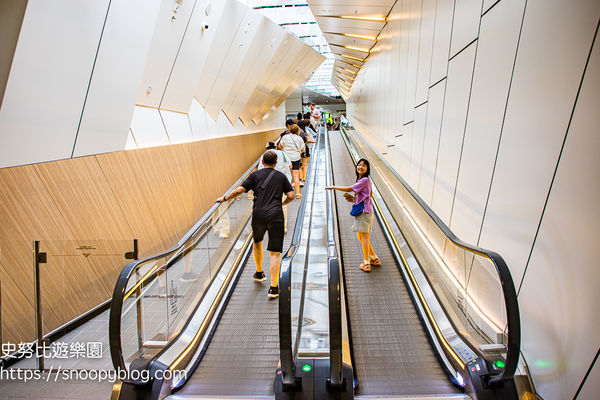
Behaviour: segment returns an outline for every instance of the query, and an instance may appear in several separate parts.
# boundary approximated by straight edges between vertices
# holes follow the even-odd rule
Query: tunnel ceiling
[[[309,6],[335,58],[331,81],[346,99],[356,75],[365,62],[377,40],[380,33],[387,21],[387,17],[396,0],[384,0],[367,2],[356,0],[308,0]]]

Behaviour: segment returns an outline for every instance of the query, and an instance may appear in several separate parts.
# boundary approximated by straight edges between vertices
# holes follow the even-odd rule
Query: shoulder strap
[[[263,183],[261,184],[260,188],[264,190],[264,188],[274,173],[275,172],[275,168],[274,170],[273,168]]]

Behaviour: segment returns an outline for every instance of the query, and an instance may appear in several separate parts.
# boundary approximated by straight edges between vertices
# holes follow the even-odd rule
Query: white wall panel
[[[598,112],[600,79],[600,43],[596,40],[576,106],[539,230],[523,282],[519,298],[521,309],[529,318],[522,320],[522,347],[535,381],[538,392],[547,400],[572,399],[600,347],[600,314],[596,311],[600,300],[600,277],[598,273],[598,231],[600,227],[600,215],[597,208],[600,203],[600,159],[597,153],[600,146],[600,137],[597,133],[600,125],[600,116]],[[548,293],[541,302],[540,293]]]
[[[287,35],[279,26],[265,21],[252,44],[245,64],[236,78],[233,86],[233,90],[229,93],[224,105],[223,109],[230,119],[238,119],[256,87],[268,68],[274,61],[275,56]]]
[[[0,112],[0,167],[5,167],[67,158],[71,157],[77,130],[108,5],[108,0],[81,1],[73,0],[58,0],[50,2],[41,0],[30,0],[27,6]]]
[[[415,117],[415,106],[418,105],[415,101],[417,82],[417,71],[419,55],[419,48],[421,16],[422,0],[411,0],[410,11],[410,26],[408,48],[408,57],[405,100],[405,110],[402,122],[405,123],[412,121]]]
[[[449,66],[440,139],[439,152],[433,193],[432,208],[445,224],[449,226],[456,182],[465,127],[476,46],[474,43],[450,61]]]
[[[135,108],[131,125],[131,130],[135,138],[138,148],[142,148],[156,146],[171,144],[166,132],[158,109],[139,106]]]
[[[435,27],[433,43],[431,70],[429,82],[430,86],[436,83],[447,75],[447,71],[451,36],[454,5],[454,0],[437,0],[436,8]]]
[[[517,44],[526,0],[510,1],[502,1],[482,17],[481,28],[475,65],[470,106],[453,211],[451,229],[457,236],[468,243],[477,243],[491,181],[504,115],[516,52]]]
[[[193,137],[196,139],[203,138],[203,136],[208,130],[206,118],[206,112],[202,106],[198,103],[196,99],[193,99],[190,108],[188,115],[190,122]]]
[[[130,128],[129,131],[129,132],[126,145],[125,148],[125,150],[137,149],[137,145],[135,141],[135,138]]]
[[[295,61],[295,57],[300,51],[304,45],[301,41],[288,34],[282,43],[282,47],[276,54],[274,58],[264,74],[252,95],[250,101],[246,106],[240,118],[245,125],[248,125],[256,115],[265,101],[268,97],[277,81],[287,70],[291,64]]]
[[[74,156],[79,156],[123,150],[127,141],[136,98],[149,48],[153,30],[159,10],[160,0],[112,0],[97,56],[74,149]]]
[[[408,63],[410,23],[410,19],[405,17],[405,16],[410,14],[410,8],[411,0],[403,0],[396,3],[396,5],[399,9],[400,31],[399,29],[400,39],[400,45],[398,50],[400,59],[399,68],[397,72],[400,80],[400,84],[398,88],[398,96],[396,116],[396,120],[401,125],[408,121],[405,120],[406,102],[406,95],[407,91],[406,86],[406,80],[408,68]]]
[[[431,69],[433,46],[433,39],[435,24],[435,13],[437,0],[423,0],[420,32],[419,53],[416,87],[416,97],[415,102],[417,106],[428,100],[428,90],[430,85],[429,81]]]
[[[392,73],[389,83],[392,95],[388,106],[388,110],[392,127],[391,134],[395,137],[401,133],[399,121],[397,117],[400,87],[405,83],[401,79],[401,63],[405,60],[401,60],[400,55],[401,31],[401,4],[396,3],[392,9],[388,17],[388,23],[386,26],[386,32],[391,38],[390,42],[391,64]],[[396,146],[399,143],[395,140]],[[357,84],[355,79],[355,85]]]
[[[224,104],[228,94],[232,89],[234,81],[233,77],[237,76],[238,72],[245,67],[243,62],[246,55],[250,48],[250,44],[254,40],[260,24],[264,22],[264,17],[254,10],[247,9],[229,49],[210,92],[206,106],[207,111],[212,115],[219,113]]]
[[[419,195],[427,204],[431,204],[433,195],[433,190],[438,153],[442,119],[446,82],[445,80],[435,85],[429,91],[429,100],[427,104],[427,115],[425,137],[423,148],[423,154],[418,191]]]
[[[289,60],[286,67],[280,67],[275,76],[272,76],[272,85],[271,90],[263,100],[261,105],[254,115],[252,119],[255,123],[259,123],[262,118],[274,104],[277,99],[281,96],[287,87],[289,82],[293,80],[296,74],[298,69],[306,57],[310,48],[307,46],[303,46],[299,43],[296,44],[297,52],[290,53]]]
[[[208,53],[206,62],[200,72],[200,79],[194,95],[200,103],[206,107],[209,97],[231,47],[238,29],[244,29],[241,26],[242,20],[246,14],[250,9],[237,1],[231,0],[227,0],[226,11],[216,27],[217,32]],[[218,115],[211,114],[210,109],[206,110],[216,119]]]
[[[577,400],[595,400],[600,392],[600,365],[597,360],[585,383],[582,389],[577,398]]]
[[[159,110],[161,117],[171,144],[188,142],[194,140],[189,119],[187,114],[169,111]]]
[[[483,5],[481,13],[483,14],[487,12],[492,6],[500,2],[497,0],[483,0]]]
[[[493,248],[505,257],[515,279],[518,283],[522,276],[541,215],[573,106],[600,13],[600,3],[592,0],[584,0],[568,3],[556,1],[528,1],[526,9],[497,161],[480,241],[482,247]]]
[[[419,185],[419,180],[421,173],[421,167],[423,152],[423,146],[426,126],[427,112],[427,104],[425,104],[415,109],[415,120],[413,126],[411,145],[411,149],[410,168],[408,178],[409,185],[416,191],[418,191]]]
[[[226,20],[222,20],[225,9],[231,0],[223,1],[197,0],[188,25],[169,79],[165,93],[160,105],[160,109],[188,112],[206,62],[210,59],[210,50],[216,37],[221,29],[231,29]],[[203,27],[208,24],[207,30]]]
[[[411,123],[401,127],[399,135],[396,139],[396,148],[399,159],[394,162],[397,166],[396,171],[402,176],[404,180],[408,181],[408,179],[410,168],[410,162],[411,146],[414,124],[415,123]]]
[[[482,4],[482,0],[456,0],[455,3],[451,45],[450,58],[454,57],[457,53],[466,47],[467,45],[478,37],[479,24],[480,20]]]
[[[173,0],[162,0],[154,28],[151,44],[141,82],[138,89],[136,104],[158,108],[165,91],[168,80],[187,26],[196,1],[183,1],[175,14],[174,11],[176,5]]]

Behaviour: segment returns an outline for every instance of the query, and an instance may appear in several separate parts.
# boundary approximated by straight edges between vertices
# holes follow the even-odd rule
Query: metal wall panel
[[[4,95],[0,117],[0,168],[71,157],[77,130],[108,6],[108,0],[96,0],[83,2],[75,0],[57,0],[52,2],[42,1],[29,1],[25,14]]]
[[[137,94],[136,104],[157,108],[159,107],[162,99],[186,29],[190,20],[192,12],[197,1],[184,1],[177,9],[177,13],[174,13],[175,4],[173,0],[162,0],[152,35],[152,39],[140,85]]]
[[[250,46],[258,40],[257,35],[259,28],[265,24],[266,19],[256,11],[249,9],[243,18],[231,45],[217,77],[210,92],[206,106],[206,110],[212,115],[218,114],[223,107],[230,92],[237,92],[237,88],[233,84],[239,84],[234,77],[238,76],[241,71],[247,68],[245,62],[250,50],[256,51],[256,46]]]
[[[287,35],[283,30],[273,23],[267,23],[270,21],[265,21],[259,30],[248,54],[247,59],[235,80],[232,91],[228,94],[223,110],[231,120],[237,120],[242,112],[263,75],[274,60],[278,51]]]
[[[445,80],[429,89],[429,100],[427,104],[427,116],[422,166],[420,172],[420,179],[418,192],[422,199],[429,204],[432,202],[435,173],[438,155],[444,100],[446,82]]]
[[[476,48],[476,43],[474,43],[450,61],[447,82],[439,150],[432,204],[432,208],[445,224],[450,225],[450,219],[459,164],[469,100],[470,89]]]
[[[158,109],[151,108],[140,106],[136,106],[131,124],[131,130],[135,137],[138,148],[150,147],[170,144],[169,138],[166,132]]]
[[[216,28],[217,32],[212,43],[204,66],[200,71],[200,78],[194,95],[202,105],[206,106],[215,82],[224,63],[237,31],[240,27],[243,18],[250,9],[244,5],[234,0],[227,0],[226,11],[218,22]],[[215,120],[219,115],[211,115]]]
[[[227,6],[231,0],[223,1],[197,0],[184,36],[179,48],[177,57],[168,81],[166,90],[160,106],[161,109],[184,112],[188,112],[195,94],[206,63],[211,57],[211,48],[221,29],[230,29],[228,23],[222,19]]]
[[[415,106],[418,104],[415,102],[417,82],[417,71],[419,55],[419,44],[421,29],[421,16],[422,0],[411,0],[410,8],[408,54],[408,65],[406,81],[405,108],[404,117],[402,121],[404,123],[412,121],[415,117]]]
[[[517,283],[522,278],[546,199],[575,100],[600,13],[600,3],[592,0],[583,0],[567,4],[559,0],[534,2],[528,1],[526,9],[497,160],[479,245],[486,247],[492,246],[505,257]]]
[[[135,106],[135,101],[150,44],[160,5],[160,0],[112,0],[97,56],[74,149],[73,157],[123,150],[127,141],[130,124]]]
[[[423,146],[425,138],[425,134],[427,114],[427,104],[425,104],[415,109],[415,119],[413,124],[413,128],[411,146],[411,152],[410,167],[408,177],[408,184],[416,191],[418,191],[423,153]]]
[[[396,115],[396,119],[401,126],[406,122],[405,117],[406,106],[405,108],[406,98],[406,81],[408,66],[410,20],[402,17],[410,14],[410,0],[403,0],[395,5],[399,9],[400,27],[399,31],[400,37],[400,45],[398,50],[400,55],[400,61],[399,68],[397,72],[400,78],[400,84],[398,88],[398,98]]]
[[[282,43],[282,48],[277,53],[268,69],[266,70],[251,97],[251,101],[247,104],[240,118],[246,126],[250,123],[257,113],[266,99],[269,95],[275,84],[293,62],[296,56],[300,51],[304,45],[300,40],[288,35]]]
[[[419,44],[419,57],[417,70],[416,93],[415,103],[418,105],[428,100],[428,90],[430,85],[429,81],[430,77],[432,57],[436,7],[437,0],[423,0],[422,10],[420,39]]]
[[[562,152],[519,296],[522,313],[528,316],[523,320],[522,345],[539,392],[545,400],[572,399],[600,348],[600,314],[596,311],[600,300],[598,265],[598,230],[600,226],[600,215],[597,208],[600,203],[600,159],[597,152],[600,147],[600,137],[597,133],[600,125],[600,116],[598,112],[600,79],[600,42],[596,39]],[[592,397],[579,395],[578,399],[590,399],[598,397],[600,385],[594,376],[599,376],[597,370],[587,379],[584,392]]]
[[[454,4],[454,0],[437,0],[435,23],[435,28],[433,46],[431,69],[429,85],[432,85],[447,76],[448,61],[452,28],[452,23]]]
[[[478,37],[479,24],[480,20],[482,4],[482,0],[456,0],[455,3],[452,30],[452,34],[450,58],[454,57],[457,53],[466,47],[470,43]]]
[[[480,35],[474,72],[472,93],[461,160],[460,171],[457,183],[451,228],[456,235],[469,243],[477,243],[493,172],[504,116],[525,4],[525,0],[511,1],[502,1],[482,18]]]
[[[171,144],[188,142],[194,140],[188,115],[182,113],[159,110],[160,115],[164,124],[165,128]]]

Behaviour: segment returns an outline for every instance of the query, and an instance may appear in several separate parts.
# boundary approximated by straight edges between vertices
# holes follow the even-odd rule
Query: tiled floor
[[[81,370],[76,374],[83,378],[92,371],[113,371],[108,344],[108,310],[101,314],[82,326],[65,335],[54,343],[67,343],[70,349],[71,344],[98,342],[102,343],[102,358],[69,357],[73,354],[69,351],[66,359],[50,358],[45,360],[45,368],[53,371],[45,372],[41,376],[25,381],[25,374],[33,374],[35,370],[35,363],[33,358],[24,360],[18,362],[2,373],[2,378],[0,382],[0,399],[91,399],[109,399],[112,387],[112,383],[106,380],[102,381],[87,379],[78,380],[76,375],[63,375],[69,370]],[[18,375],[20,371],[21,380]]]

